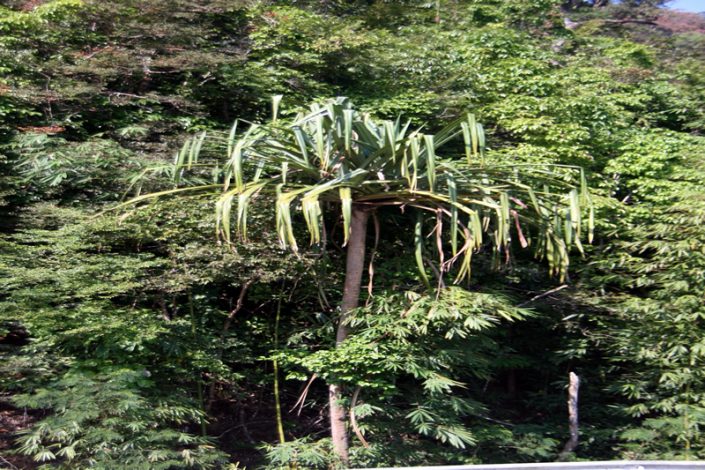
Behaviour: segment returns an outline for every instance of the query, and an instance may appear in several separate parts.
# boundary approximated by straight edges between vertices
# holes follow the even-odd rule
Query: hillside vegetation
[[[705,106],[705,16],[668,10],[657,0],[291,0],[0,0],[0,469],[299,469],[581,460],[705,458]],[[571,371],[579,376],[579,443],[570,440],[566,389]]]

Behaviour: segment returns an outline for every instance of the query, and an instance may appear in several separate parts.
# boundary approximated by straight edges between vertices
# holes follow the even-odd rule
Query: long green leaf
[[[341,203],[341,208],[344,225],[344,241],[343,246],[347,245],[350,233],[350,229],[352,216],[352,192],[350,187],[341,187],[339,190],[340,199]]]
[[[430,282],[426,273],[423,261],[423,213],[419,212],[416,223],[414,235],[415,245],[415,258],[421,279],[427,288],[431,289]]]

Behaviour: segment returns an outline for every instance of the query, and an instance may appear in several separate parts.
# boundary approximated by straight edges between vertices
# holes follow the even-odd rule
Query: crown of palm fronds
[[[349,100],[340,97],[321,105],[313,104],[308,113],[302,113],[291,119],[278,119],[280,97],[274,97],[272,122],[258,125],[237,120],[228,135],[213,135],[207,139],[205,133],[187,141],[175,159],[174,175],[177,185],[181,184],[186,170],[207,167],[213,170],[214,183],[183,187],[133,199],[130,203],[157,196],[192,190],[222,190],[216,204],[218,234],[230,241],[231,219],[235,220],[235,231],[246,237],[248,206],[253,198],[266,190],[275,195],[277,233],[283,246],[297,251],[292,218],[292,204],[301,210],[313,245],[321,240],[322,201],[339,203],[347,242],[353,206],[372,208],[387,205],[416,208],[436,215],[435,233],[442,269],[446,271],[459,262],[457,280],[468,276],[472,256],[489,238],[495,250],[508,251],[513,232],[523,247],[532,243],[528,230],[533,230],[537,255],[547,258],[552,273],[564,276],[568,265],[568,251],[571,245],[581,250],[582,207],[589,206],[589,238],[592,232],[592,209],[584,175],[580,168],[561,165],[490,165],[484,163],[485,139],[483,129],[472,114],[466,114],[435,134],[428,134],[399,121],[377,121],[353,108]],[[463,141],[465,158],[451,159],[440,157],[438,150],[450,142]],[[421,269],[422,227],[423,219],[419,217],[416,229],[417,258]],[[210,154],[215,149],[226,157],[204,163],[200,153]],[[443,253],[447,245],[451,255],[446,262]],[[450,222],[444,236],[443,220]]]

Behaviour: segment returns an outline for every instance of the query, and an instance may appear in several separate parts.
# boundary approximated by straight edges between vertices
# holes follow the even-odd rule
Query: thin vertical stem
[[[197,335],[197,328],[193,300],[192,292],[193,291],[189,290],[188,298],[189,308],[189,312],[191,320],[191,325],[192,335],[195,342]],[[205,414],[206,413],[204,400],[203,385],[200,376],[197,381],[197,396],[198,402],[202,412]],[[200,422],[201,433],[204,438],[207,434],[206,429],[206,423],[204,419]]]
[[[277,430],[279,441],[282,445],[286,442],[285,438],[281,408],[279,382],[279,369],[276,355],[273,359],[274,391],[276,419]],[[274,336],[274,346],[275,354],[278,353],[279,347],[279,328],[281,312],[281,308],[283,292],[283,287],[278,299],[275,321]]]
[[[690,458],[691,448],[690,423],[689,413],[690,393],[690,383],[688,382],[686,386],[686,402],[685,411],[683,416],[684,418],[685,442],[685,454],[684,456],[686,461],[692,459]]]

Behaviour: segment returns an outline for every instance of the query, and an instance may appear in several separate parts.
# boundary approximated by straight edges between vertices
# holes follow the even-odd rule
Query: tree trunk
[[[336,335],[336,345],[341,343],[348,337],[349,329],[345,322],[349,312],[358,307],[362,277],[365,266],[366,231],[369,212],[353,206],[351,223],[346,256],[346,269],[343,294],[341,305],[341,314]],[[349,461],[349,445],[346,424],[346,412],[340,401],[342,397],[342,388],[337,384],[329,384],[329,404],[332,442],[335,453],[343,464],[347,466]]]
[[[566,443],[563,450],[559,456],[559,461],[563,461],[567,460],[577,447],[579,442],[578,400],[578,397],[580,381],[579,377],[574,372],[570,372],[569,375],[568,402],[567,400],[569,415],[569,424],[570,438]]]

